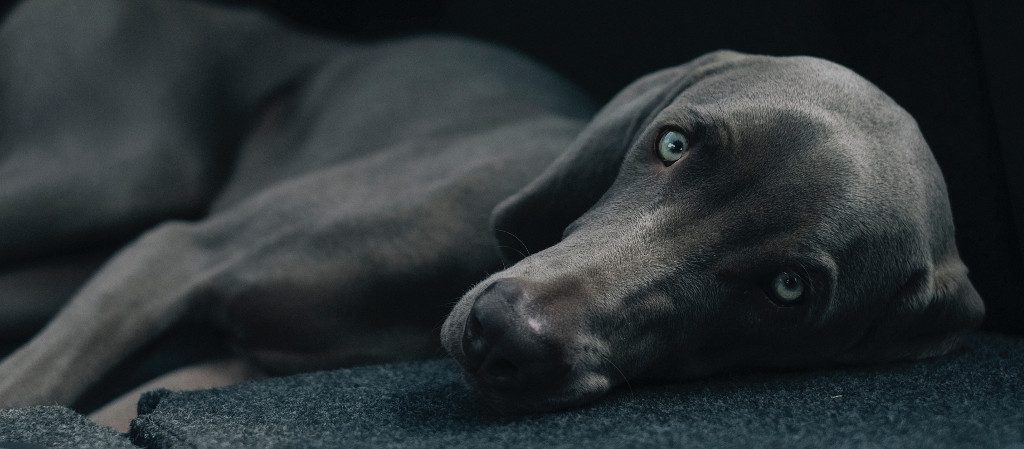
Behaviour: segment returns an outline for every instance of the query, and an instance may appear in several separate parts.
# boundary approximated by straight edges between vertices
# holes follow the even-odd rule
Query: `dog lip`
[[[607,389],[597,389],[576,394],[545,393],[541,392],[529,395],[517,394],[508,391],[482,386],[475,382],[471,381],[472,385],[480,397],[486,404],[499,413],[516,414],[547,413],[584,406],[603,396],[607,393]]]
[[[516,388],[508,389],[499,384],[485,382],[470,371],[460,362],[466,385],[485,403],[492,409],[502,414],[518,414],[543,413],[583,406],[605,395],[613,387],[606,373],[593,371],[576,366],[564,380],[556,384],[541,388]],[[601,379],[594,383],[595,377]]]

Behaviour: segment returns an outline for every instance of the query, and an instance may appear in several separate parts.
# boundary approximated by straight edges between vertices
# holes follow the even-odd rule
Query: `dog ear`
[[[630,84],[598,112],[562,155],[528,185],[499,204],[492,212],[491,223],[503,257],[511,263],[560,242],[563,231],[569,224],[592,207],[614,181],[625,154],[633,143],[635,135],[646,127],[654,116],[673,101],[681,92],[698,80],[745,56],[731,51],[717,51],[702,56],[686,64],[652,73]]]
[[[921,359],[945,354],[958,346],[963,335],[977,327],[984,317],[985,307],[979,295],[968,278],[966,267],[955,253],[930,269],[919,270],[913,274],[900,290],[895,299],[863,336],[857,345],[840,357],[841,362],[850,363]]]

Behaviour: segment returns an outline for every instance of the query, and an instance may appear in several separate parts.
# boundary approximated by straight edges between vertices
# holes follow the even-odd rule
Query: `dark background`
[[[846,65],[881,87],[916,118],[945,175],[951,197],[961,256],[971,270],[971,277],[988,306],[987,328],[1024,334],[1024,181],[1024,116],[1020,83],[1024,2],[968,0],[909,1],[690,1],[639,1],[617,2],[570,0],[355,0],[343,2],[324,0],[265,0],[258,2],[317,32],[358,39],[371,39],[428,31],[453,32],[505,44],[548,64],[604,102],[630,81],[652,70],[679,64],[707,51],[722,48],[777,55],[802,54],[818,56]],[[14,2],[0,0],[0,14]]]

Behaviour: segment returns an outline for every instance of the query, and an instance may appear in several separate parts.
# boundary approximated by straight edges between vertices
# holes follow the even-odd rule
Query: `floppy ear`
[[[967,268],[955,253],[931,269],[922,269],[912,275],[890,306],[866,333],[864,338],[855,347],[840,358],[841,362],[876,362],[898,360],[913,360],[942,355],[957,347],[963,335],[977,327],[984,317],[985,309],[983,302],[967,276]]]
[[[496,206],[491,215],[491,224],[503,256],[508,262],[515,262],[530,254],[560,242],[564,228],[592,207],[614,181],[624,156],[633,143],[635,135],[646,127],[654,116],[673,101],[681,92],[698,80],[743,58],[742,54],[730,51],[717,51],[702,56],[686,64],[652,73],[630,84],[601,109],[561,156],[531,183]]]

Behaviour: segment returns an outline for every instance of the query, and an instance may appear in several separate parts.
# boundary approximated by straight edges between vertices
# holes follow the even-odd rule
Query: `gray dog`
[[[154,226],[106,261],[38,335],[0,363],[0,406],[72,401],[118,361],[180,320],[199,318],[228,331],[244,359],[273,374],[435,356],[443,346],[464,368],[467,378],[496,408],[539,411],[584,403],[631,379],[687,379],[737,367],[796,367],[917,359],[946,353],[983,318],[984,308],[958,256],[944,181],[913,119],[875,86],[839,65],[809,57],[765,57],[722,51],[644,77],[627,87],[594,116],[583,94],[547,70],[507,50],[455,38],[425,37],[370,44],[345,43],[298,33],[254,12],[176,1],[32,0],[19,5],[0,30],[0,263],[11,268],[29,260],[39,273],[67,261],[56,257],[67,247],[95,247],[110,236]],[[0,315],[20,304],[46,303],[0,281]]]

